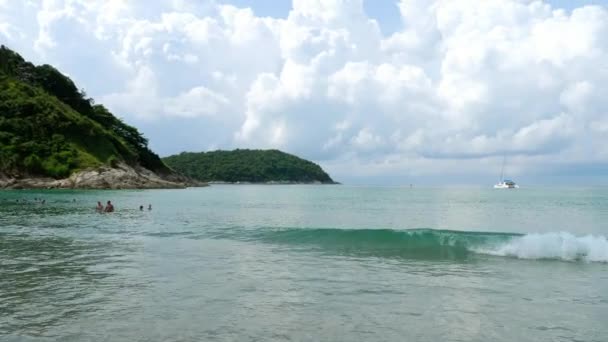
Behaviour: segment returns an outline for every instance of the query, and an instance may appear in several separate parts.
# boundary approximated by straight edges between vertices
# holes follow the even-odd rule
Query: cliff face
[[[0,187],[45,188],[151,188],[182,187],[193,183],[166,166],[158,156],[148,148],[148,140],[135,128],[123,122],[102,105],[96,104],[67,77],[49,65],[35,66],[8,48],[0,46]]]

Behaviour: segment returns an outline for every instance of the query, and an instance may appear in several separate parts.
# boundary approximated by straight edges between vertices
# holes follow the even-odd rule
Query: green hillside
[[[173,169],[185,175],[204,182],[250,182],[254,183],[275,182],[284,182],[307,183],[318,182],[330,184],[335,182],[326,174],[319,165],[292,155],[276,150],[254,150],[238,149],[233,151],[219,151],[195,153],[184,152],[180,154],[164,158],[163,161]]]
[[[65,177],[78,170],[104,165],[115,165],[121,161],[131,165],[139,165],[156,172],[165,173],[171,172],[156,154],[148,148],[148,141],[137,129],[126,124],[109,112],[104,106],[96,104],[67,77],[49,65],[36,66],[26,61],[20,55],[1,45],[0,50],[0,174],[19,176],[48,176],[56,178]]]

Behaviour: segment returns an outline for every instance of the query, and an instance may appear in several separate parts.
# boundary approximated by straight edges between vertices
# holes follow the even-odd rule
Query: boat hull
[[[500,183],[493,186],[495,187],[493,188],[498,189],[514,189],[519,188],[519,186],[515,184],[510,184]]]

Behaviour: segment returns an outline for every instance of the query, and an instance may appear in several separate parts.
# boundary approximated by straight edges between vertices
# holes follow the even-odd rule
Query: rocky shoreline
[[[333,183],[316,181],[308,182],[286,181],[279,181],[257,182],[239,181],[235,182],[217,181],[209,181],[208,184],[211,185],[339,185],[342,183],[336,182],[331,182]]]
[[[126,164],[119,164],[116,168],[104,167],[76,172],[69,177],[64,179],[59,179],[35,177],[17,177],[5,175],[0,173],[0,189],[177,189],[181,188],[207,186],[207,184],[195,181],[183,176],[176,174],[159,175],[147,169],[140,167],[133,167]]]

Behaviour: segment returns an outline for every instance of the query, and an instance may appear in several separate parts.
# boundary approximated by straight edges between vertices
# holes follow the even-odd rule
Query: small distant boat
[[[503,178],[504,174],[504,168],[506,159],[506,155],[504,158],[503,156],[503,161],[501,171],[500,179],[499,183],[495,184],[494,187],[496,189],[515,189],[520,187],[514,182],[514,181],[506,179]]]
[[[494,188],[497,189],[510,189],[519,188],[519,187],[516,183],[511,180],[504,180],[494,185]]]

